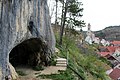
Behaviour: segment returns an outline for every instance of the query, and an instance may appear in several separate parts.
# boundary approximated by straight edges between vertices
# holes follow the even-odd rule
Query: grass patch
[[[95,53],[99,50],[97,50],[99,46],[98,44],[93,44],[91,45],[87,43],[84,40],[82,44],[78,44],[77,41],[76,43],[77,37],[72,35],[73,34],[64,35],[63,38],[63,44],[61,45],[59,45],[59,35],[56,34],[56,46],[60,51],[60,53],[56,55],[58,55],[60,57],[64,58],[68,58],[68,65],[73,68],[73,70],[79,74],[82,78],[78,79],[80,80],[110,80],[109,76],[105,73],[106,69],[109,68],[109,65],[106,65],[110,63],[109,62],[103,58],[102,59],[100,58],[99,60],[99,55],[98,55]],[[73,72],[69,72],[68,70],[68,74],[66,77],[66,73],[62,73],[58,75],[57,73],[57,75],[55,74],[49,75],[45,76],[47,75],[42,75],[43,77],[47,77],[52,79],[55,80],[78,80],[74,78],[77,78],[75,77],[79,78],[78,77],[78,75]],[[73,75],[74,73],[74,77]]]
[[[112,67],[112,64],[110,63],[111,62],[106,59],[107,58],[101,57],[99,57],[100,60],[105,63]]]
[[[54,80],[76,80],[75,77],[71,71],[72,70],[67,69],[66,71],[59,71],[59,74],[55,74],[47,75],[40,75],[36,77],[40,77],[44,79],[48,78]]]

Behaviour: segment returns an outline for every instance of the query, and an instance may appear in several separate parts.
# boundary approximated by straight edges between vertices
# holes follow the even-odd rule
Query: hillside
[[[72,33],[68,33],[68,34],[63,36],[63,44],[61,45],[58,44],[59,40],[59,35],[58,31],[54,29],[54,31],[56,38],[56,46],[60,51],[59,53],[54,56],[56,56],[63,57],[61,58],[66,58],[68,61],[67,65],[67,69],[66,71],[59,74],[45,75],[39,76],[43,78],[46,77],[44,78],[49,78],[55,80],[110,80],[109,76],[105,74],[105,71],[110,69],[110,66],[107,60],[106,59],[102,59],[97,55],[96,54],[97,49],[98,45],[94,44],[92,45],[86,44],[88,43],[83,42],[83,44],[79,44],[79,42],[76,42],[76,41],[78,37],[77,37],[73,34]],[[80,33],[79,35],[81,35]]]
[[[120,40],[120,26],[111,26],[104,29],[99,31],[94,32],[96,33],[95,34],[97,37],[104,38],[107,40],[111,40],[109,41],[116,40]]]

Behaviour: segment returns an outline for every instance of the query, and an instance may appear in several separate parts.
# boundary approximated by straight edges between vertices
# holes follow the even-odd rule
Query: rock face
[[[14,80],[17,79],[18,75],[15,70],[13,66],[9,63],[9,64],[11,75],[10,77]]]
[[[2,78],[0,73],[0,80],[5,80],[5,76],[6,77],[12,74],[10,73],[9,60],[9,55],[13,48],[19,44],[21,44],[23,41],[28,40],[34,38],[40,39],[47,44],[48,47],[53,53],[55,45],[55,40],[53,32],[50,25],[51,24],[50,21],[49,10],[47,4],[47,0],[0,0],[0,72],[2,68]],[[42,44],[37,44],[40,45]]]

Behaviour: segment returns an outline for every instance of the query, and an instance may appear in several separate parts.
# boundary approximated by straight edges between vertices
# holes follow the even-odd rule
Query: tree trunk
[[[66,16],[68,7],[68,4],[69,0],[66,0],[65,7],[65,11],[64,12],[62,25],[60,29],[60,40],[59,44],[62,45],[62,41],[64,30],[66,20]]]
[[[57,27],[57,17],[58,11],[57,13],[58,5],[58,0],[56,0],[56,12],[55,17],[56,15],[55,20],[55,28],[58,28]],[[55,30],[56,30],[57,29],[55,29]]]
[[[61,20],[61,25],[62,27],[63,19],[63,15],[65,6],[64,5],[64,0],[62,0],[62,5],[63,3],[62,7],[62,11]]]

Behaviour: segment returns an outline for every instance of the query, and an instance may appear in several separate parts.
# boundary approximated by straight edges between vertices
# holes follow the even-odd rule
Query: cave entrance
[[[42,48],[43,44],[42,40],[41,40],[37,38],[31,38],[33,39],[29,39],[21,43],[12,49],[12,50],[9,55],[9,60],[11,64],[15,67],[22,66],[33,66],[31,67],[36,66],[42,64],[42,57],[46,57],[45,56],[41,56],[42,52]]]

